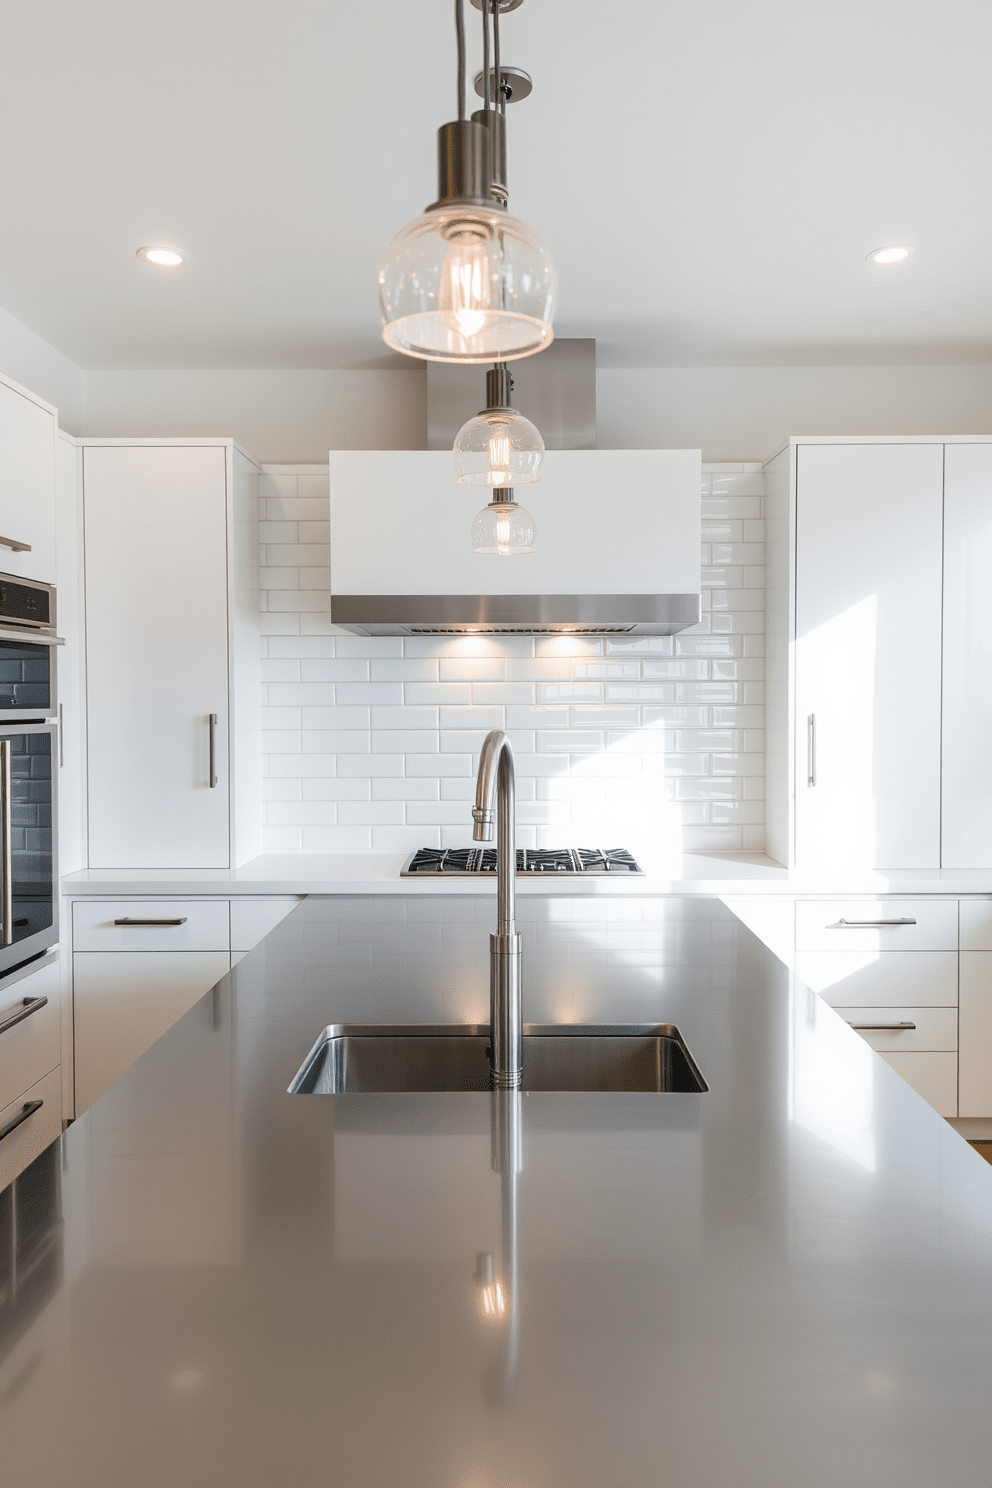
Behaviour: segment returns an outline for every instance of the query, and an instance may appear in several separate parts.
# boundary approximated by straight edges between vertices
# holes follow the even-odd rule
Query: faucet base
[[[521,1085],[522,1072],[521,934],[515,932],[508,935],[495,933],[490,936],[491,958],[491,999],[490,1018],[492,1039],[491,1074],[493,1089],[517,1089]]]

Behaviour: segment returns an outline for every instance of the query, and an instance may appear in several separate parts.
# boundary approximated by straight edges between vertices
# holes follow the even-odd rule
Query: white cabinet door
[[[942,866],[954,868],[992,866],[992,588],[992,445],[947,445],[945,453],[944,558],[942,812]]]
[[[940,774],[942,445],[800,445],[797,470],[795,699],[796,703],[796,859],[798,867],[932,868],[940,863]]]
[[[223,447],[89,447],[84,449],[84,501],[89,867],[229,867],[228,633],[226,462]],[[210,784],[210,715],[215,713],[215,787]]]
[[[229,970],[230,960],[228,952],[80,952],[73,955],[73,994],[75,1061],[75,1110],[77,1117]]]
[[[962,951],[960,955],[959,1061],[960,1113],[963,1117],[992,1117],[992,951]]]
[[[55,512],[55,449],[56,429],[55,410],[0,380],[0,563],[0,572],[54,584],[56,580]],[[30,551],[17,551],[6,546],[7,541],[28,545]]]

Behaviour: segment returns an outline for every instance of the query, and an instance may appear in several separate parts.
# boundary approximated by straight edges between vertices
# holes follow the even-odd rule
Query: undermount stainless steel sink
[[[377,1025],[335,1024],[325,1028],[288,1088],[291,1094],[355,1094],[487,1091],[491,1088],[490,1033],[488,1025]],[[675,1024],[627,1024],[623,1025],[524,1025],[522,1090],[538,1092],[704,1092],[709,1088]]]

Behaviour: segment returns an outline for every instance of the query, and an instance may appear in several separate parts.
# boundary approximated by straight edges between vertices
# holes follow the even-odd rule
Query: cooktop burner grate
[[[560,873],[581,874],[638,873],[642,871],[629,851],[621,848],[607,849],[566,848],[562,849],[516,849],[516,870],[518,874]],[[496,848],[471,847],[456,849],[421,849],[412,854],[401,869],[401,876],[496,874]]]

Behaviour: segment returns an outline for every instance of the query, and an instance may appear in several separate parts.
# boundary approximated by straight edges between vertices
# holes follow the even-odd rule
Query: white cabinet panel
[[[86,589],[89,867],[229,867],[228,632],[226,453],[222,447],[86,447],[84,451],[84,516]],[[216,714],[215,788],[209,783],[209,715]]]
[[[28,544],[31,551],[15,551],[0,545],[0,572],[55,584],[56,578],[55,509],[55,456],[56,422],[55,410],[0,378],[0,538]]]
[[[959,903],[960,945],[961,950],[985,950],[992,951],[992,899],[962,899]]]
[[[942,1116],[951,1117],[958,1115],[957,1086],[957,1056],[952,1053],[910,1053],[882,1053],[882,1058]]]
[[[296,897],[275,897],[262,899],[242,898],[232,899],[230,905],[232,950],[248,952],[252,949],[302,901]]]
[[[59,963],[55,961],[38,970],[34,975],[22,978],[7,989],[0,989],[0,1024],[10,1017],[27,1012],[27,1016],[0,1034],[0,1107],[5,1107],[60,1064],[61,978]],[[36,1010],[29,1010],[43,997],[48,1001]]]
[[[879,952],[805,951],[797,954],[795,967],[798,978],[835,1008],[848,1008],[856,1006],[895,1007],[956,1008],[958,1000],[958,957],[954,951]]]
[[[957,1049],[957,1008],[897,1007],[862,1007],[837,1008],[839,1015],[879,1053],[925,1052],[940,1051],[954,1053]]]
[[[73,955],[73,995],[75,1042],[75,1109],[77,1117],[160,1036],[229,970],[230,958],[228,952],[82,952]]]
[[[992,952],[978,951],[962,951],[960,958],[960,1114],[966,1117],[992,1117]]]
[[[0,1111],[0,1132],[17,1118],[28,1104],[41,1101],[40,1106],[0,1140],[0,1191],[8,1185],[53,1141],[61,1134],[62,1126],[61,1104],[61,1072],[58,1067]]]
[[[73,902],[73,951],[227,951],[230,943],[228,900],[187,900],[131,899],[109,901],[85,899]],[[133,922],[124,926],[116,922],[127,919]]]
[[[942,783],[942,863],[945,868],[984,867],[992,864],[992,731],[992,445],[947,445],[945,454],[943,663],[944,667]]]
[[[860,898],[801,900],[796,904],[796,944],[798,952],[811,950],[872,952],[895,950],[956,950],[958,942],[957,900],[952,899],[885,898]]]
[[[795,700],[796,860],[799,867],[931,868],[940,863],[941,524],[943,448],[939,445],[802,445],[797,452]]]

